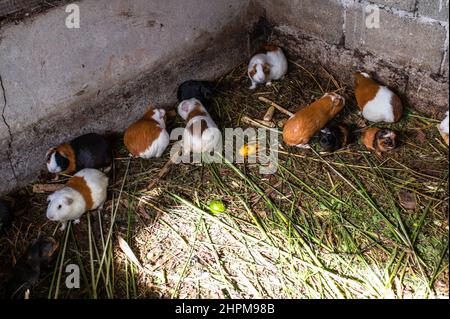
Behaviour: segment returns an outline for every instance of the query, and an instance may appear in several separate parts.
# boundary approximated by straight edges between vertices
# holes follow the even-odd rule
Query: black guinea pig
[[[23,299],[27,290],[31,291],[36,284],[38,284],[42,270],[48,268],[48,267],[53,255],[58,248],[58,243],[53,238],[46,236],[41,236],[34,241],[28,248],[26,252],[20,257],[12,271],[12,276],[6,287],[6,297],[9,299]]]
[[[4,228],[8,226],[10,224],[11,220],[11,215],[9,210],[7,206],[1,202],[0,203],[0,232],[4,230]]]
[[[177,98],[180,103],[185,100],[190,100],[188,99],[194,98],[198,99],[203,105],[207,104],[207,101],[211,99],[213,94],[213,90],[211,82],[203,81],[190,80],[183,83],[178,87]]]
[[[79,171],[85,168],[92,168],[97,169],[110,167],[112,162],[112,150],[110,142],[104,137],[95,133],[91,133],[80,136],[68,143],[65,143],[50,149],[47,153],[47,168],[50,173],[61,174],[71,174]]]
[[[319,138],[320,144],[324,151],[329,152],[333,152],[338,150],[344,147],[350,143],[350,133],[349,128],[343,125],[330,125],[320,130]]]

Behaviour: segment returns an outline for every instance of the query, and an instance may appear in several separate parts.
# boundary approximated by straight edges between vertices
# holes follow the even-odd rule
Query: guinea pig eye
[[[58,205],[57,209],[60,210],[62,207],[62,205]]]

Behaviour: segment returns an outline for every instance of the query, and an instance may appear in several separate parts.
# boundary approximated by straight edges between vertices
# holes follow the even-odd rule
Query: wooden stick
[[[34,184],[33,187],[33,193],[37,193],[41,194],[44,193],[48,193],[57,191],[61,189],[66,185],[63,184]]]
[[[272,121],[273,116],[275,111],[275,107],[274,106],[270,106],[267,111],[265,115],[264,116],[263,120],[268,122]]]
[[[270,122],[261,120],[253,119],[247,116],[242,116],[241,119],[242,122],[246,124],[269,129],[271,128],[275,128],[277,126],[272,122]]]
[[[290,117],[294,116],[294,113],[291,112],[287,110],[279,105],[268,99],[264,97],[259,97],[258,99],[263,102],[269,104],[277,109],[281,112],[289,116]]]

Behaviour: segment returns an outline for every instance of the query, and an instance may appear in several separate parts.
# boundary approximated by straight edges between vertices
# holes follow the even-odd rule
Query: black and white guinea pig
[[[0,203],[0,231],[1,231],[6,227],[8,226],[11,220],[11,216],[10,211],[6,205],[1,202]]]
[[[80,136],[68,143],[65,143],[50,149],[47,153],[47,168],[50,173],[61,174],[71,174],[85,168],[95,168],[97,169],[110,167],[112,162],[112,150],[111,145],[105,137],[94,133],[91,133]]]
[[[186,122],[186,126],[183,135],[183,149],[185,154],[190,152],[197,153],[208,153],[214,150],[221,138],[221,134],[216,124],[201,102],[195,98],[191,98],[193,99],[185,100],[178,105],[178,113]]]
[[[198,99],[202,104],[206,104],[212,98],[213,94],[213,88],[211,82],[203,81],[189,80],[182,83],[178,88],[177,94],[178,102],[180,102],[194,98]]]
[[[77,173],[66,183],[65,187],[55,192],[48,197],[48,207],[46,213],[47,218],[52,221],[62,222],[61,231],[65,229],[68,222],[74,220],[78,224],[81,216],[88,211],[100,208],[104,203],[107,197],[108,177],[103,173],[98,170],[86,168]]]
[[[350,131],[348,127],[342,124],[340,125],[329,125],[322,129],[321,130],[319,136],[319,140],[320,144],[324,151],[329,152],[333,152],[338,150],[350,144]]]
[[[266,45],[264,53],[257,54],[251,58],[248,67],[248,75],[252,83],[250,89],[252,90],[256,89],[258,84],[262,84],[271,85],[273,80],[279,80],[283,78],[287,72],[288,67],[288,63],[286,58],[281,48],[277,46],[273,45]]]
[[[42,271],[48,268],[50,262],[59,245],[53,238],[46,236],[41,236],[33,242],[19,259],[12,270],[12,275],[6,287],[6,297],[9,299],[23,299],[27,290],[31,291],[35,285],[39,282]]]

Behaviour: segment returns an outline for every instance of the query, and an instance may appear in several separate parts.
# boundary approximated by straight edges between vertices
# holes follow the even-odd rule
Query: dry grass
[[[279,150],[279,168],[276,174],[268,176],[260,175],[257,165],[235,165],[231,163],[195,165],[182,164],[173,166],[168,176],[158,183],[157,188],[147,193],[139,191],[154,178],[169,156],[154,161],[130,160],[119,140],[108,201],[104,212],[90,214],[63,234],[56,232],[56,225],[47,223],[44,216],[46,195],[31,194],[31,186],[14,195],[19,212],[13,227],[1,240],[0,282],[6,280],[9,266],[39,232],[54,233],[61,243],[58,259],[34,293],[34,297],[83,298],[316,298],[419,298],[448,297],[448,149],[443,144],[435,128],[436,121],[409,111],[400,123],[392,126],[401,132],[403,144],[398,150],[380,159],[356,143],[334,154],[321,154],[316,146],[313,150],[285,149]],[[264,96],[292,111],[322,95],[323,91],[337,91],[347,97],[347,108],[336,120],[360,127],[366,124],[356,115],[351,91],[335,81],[324,69],[314,70],[312,66],[293,63],[286,79],[270,88],[263,87],[254,92],[249,92],[244,65],[216,82],[218,93],[211,106],[213,116],[222,128],[243,126],[239,119],[245,115],[262,120],[267,108],[257,97]],[[82,269],[82,290],[65,289],[63,265],[78,263]],[[143,268],[133,265],[118,247],[116,234],[121,235],[130,245]],[[398,196],[400,189],[414,195],[418,204],[414,210],[405,210],[399,203]],[[221,199],[227,206],[226,213],[215,215],[209,212],[208,205],[214,199]],[[169,123],[170,127],[178,127],[183,123],[178,118]],[[277,111],[276,120],[285,118]]]

